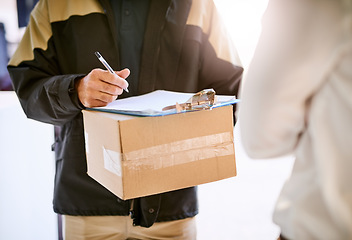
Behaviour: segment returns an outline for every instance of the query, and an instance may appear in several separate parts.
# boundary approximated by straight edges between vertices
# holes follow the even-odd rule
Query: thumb
[[[124,69],[120,71],[118,71],[116,72],[118,76],[119,76],[124,79],[126,79],[130,74],[130,70],[127,68]]]

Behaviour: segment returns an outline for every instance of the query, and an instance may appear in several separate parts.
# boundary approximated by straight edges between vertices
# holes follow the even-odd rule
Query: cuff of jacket
[[[67,111],[77,111],[77,109],[81,110],[86,108],[80,103],[77,90],[75,88],[75,82],[76,80],[85,76],[85,74],[75,74],[73,75],[68,76],[67,81],[62,81],[59,88],[59,92],[64,94],[60,94],[61,102],[63,103],[62,107]]]

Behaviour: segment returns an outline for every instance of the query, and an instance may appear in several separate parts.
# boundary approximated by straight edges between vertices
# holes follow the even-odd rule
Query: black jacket
[[[94,54],[98,49],[115,70],[119,69],[119,54],[114,23],[109,1],[81,0],[41,0],[32,13],[29,24],[22,40],[8,67],[15,89],[26,115],[30,118],[55,125],[58,130],[55,145],[56,169],[54,195],[54,211],[61,214],[76,215],[128,215],[130,210],[130,201],[122,201],[88,176],[86,165],[84,135],[81,111],[83,108],[79,101],[74,86],[74,80],[85,75],[95,68],[103,68]],[[237,94],[239,84],[243,69],[236,65],[229,38],[223,29],[212,0],[175,0],[165,1],[151,0],[149,13],[147,21],[140,70],[138,95],[160,89],[189,92],[195,92],[207,88],[214,88],[217,94]],[[149,227],[156,221],[166,221],[192,217],[198,213],[196,187],[135,199],[133,210],[134,224]]]

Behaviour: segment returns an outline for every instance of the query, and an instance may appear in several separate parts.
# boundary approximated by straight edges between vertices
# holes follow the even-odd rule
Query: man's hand
[[[122,94],[123,90],[128,87],[128,82],[124,79],[129,76],[130,70],[126,68],[120,71],[116,71],[118,76],[114,75],[107,71],[100,69],[94,69],[85,77],[80,79],[76,82],[75,86],[77,90],[79,99],[82,104],[86,107],[100,107],[105,106],[112,101],[116,100],[117,96]]]

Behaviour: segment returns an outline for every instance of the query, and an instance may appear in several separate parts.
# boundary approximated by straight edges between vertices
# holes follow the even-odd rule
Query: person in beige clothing
[[[263,30],[241,91],[241,101],[238,114],[243,145],[250,158],[271,158],[291,154],[295,155],[295,161],[291,175],[285,184],[277,202],[273,218],[275,223],[281,228],[282,239],[320,239],[338,240],[352,239],[352,91],[352,0],[298,0],[294,1],[282,0],[271,0],[263,19]]]

